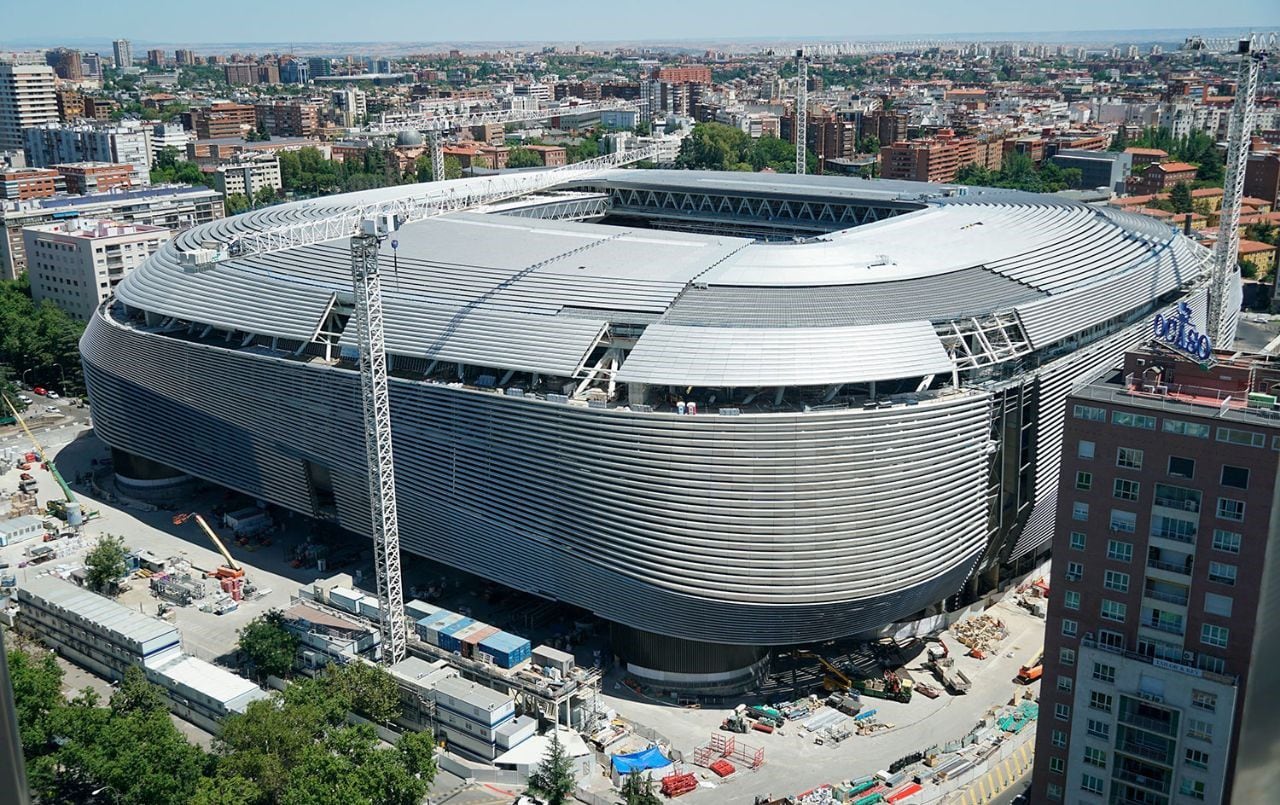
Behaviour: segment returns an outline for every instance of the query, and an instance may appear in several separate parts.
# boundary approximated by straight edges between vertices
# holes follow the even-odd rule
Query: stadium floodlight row
[[[884,631],[940,613],[950,597],[979,595],[1044,556],[1052,527],[1065,395],[1072,386],[1104,369],[1151,330],[1151,318],[1186,301],[1203,331],[1209,253],[1190,240],[1146,217],[1028,193],[838,178],[622,170],[495,210],[460,213],[405,226],[381,253],[403,549],[531,593],[585,607],[613,624],[614,649],[635,674],[670,687],[729,689],[749,684],[767,664],[768,648]],[[340,240],[192,268],[179,251],[378,198],[382,190],[272,207],[189,230],[128,276],[92,321],[81,344],[97,432],[115,451],[119,482],[136,493],[186,473],[367,535],[369,522],[347,243]],[[590,223],[555,217],[604,214]]]

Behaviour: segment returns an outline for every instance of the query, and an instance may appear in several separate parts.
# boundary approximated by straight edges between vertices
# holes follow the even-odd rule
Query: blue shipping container
[[[438,636],[440,648],[451,652],[456,652],[460,650],[461,646],[460,640],[454,635],[476,622],[473,618],[465,617],[445,627],[440,631]]]
[[[462,616],[443,609],[442,611],[421,619],[417,622],[417,629],[420,639],[433,645],[437,642],[433,637],[435,632],[442,626],[452,620],[460,620]]]
[[[494,662],[500,667],[508,669],[514,667],[531,656],[531,644],[529,640],[507,632],[499,632],[482,640],[479,645],[481,651],[494,657]]]

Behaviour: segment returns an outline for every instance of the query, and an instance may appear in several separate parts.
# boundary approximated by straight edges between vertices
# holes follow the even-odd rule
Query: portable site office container
[[[479,644],[479,651],[492,657],[495,664],[502,668],[507,669],[513,668],[531,657],[531,644],[529,640],[504,631],[500,631],[482,639]]]
[[[416,599],[405,604],[405,612],[415,623],[447,611],[443,609],[444,608]]]
[[[482,640],[498,632],[498,628],[487,624],[476,624],[482,627],[473,631],[468,629],[466,635],[458,635],[461,645],[461,649],[464,656],[474,659],[477,655],[477,647]]]
[[[381,620],[381,611],[378,599],[374,596],[364,596],[358,602],[358,614],[364,617],[380,622]]]
[[[354,614],[358,613],[358,602],[365,595],[352,589],[341,587],[333,587],[329,592],[329,601],[330,605],[347,612]]]
[[[466,616],[459,620],[440,629],[437,634],[438,646],[446,651],[457,652],[461,650],[461,643],[457,636],[461,632],[477,622],[473,619]]]
[[[436,646],[440,645],[440,632],[467,619],[456,612],[442,612],[427,622],[421,629],[422,640],[428,641],[432,645]]]

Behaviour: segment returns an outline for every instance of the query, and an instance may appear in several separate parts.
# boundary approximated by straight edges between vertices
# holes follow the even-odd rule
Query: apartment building
[[[954,180],[960,167],[974,162],[976,141],[970,138],[958,138],[949,130],[943,129],[936,137],[893,143],[881,148],[881,174],[883,178],[928,182],[949,182]]]
[[[24,146],[23,131],[28,128],[58,121],[58,110],[55,86],[56,75],[53,69],[47,65],[0,61],[0,152],[22,150]]]
[[[240,194],[251,200],[263,189],[269,189],[276,193],[282,190],[282,183],[279,158],[268,154],[250,154],[242,161],[219,165],[213,170],[214,187],[226,198],[231,195]]]
[[[152,161],[155,165],[160,156],[166,149],[171,148],[177,152],[177,159],[186,159],[187,145],[190,140],[190,133],[178,122],[157,122],[152,125],[151,135]]]
[[[162,227],[118,223],[93,219],[74,219],[25,228],[23,234],[33,299],[38,303],[48,300],[73,317],[86,322],[123,278],[170,239],[172,233]]]
[[[74,87],[60,87],[55,91],[55,95],[58,112],[58,119],[64,123],[72,123],[85,115],[85,97],[79,89]]]
[[[280,101],[274,102],[258,102],[254,107],[257,128],[266,132],[273,136],[300,137],[312,137],[318,133],[320,122],[320,108],[318,104],[293,101],[285,102]]]
[[[1169,191],[1175,185],[1181,183],[1189,184],[1195,180],[1197,167],[1186,162],[1170,162],[1149,165],[1141,174],[1133,177],[1130,182],[1130,189],[1133,194],[1157,194]]]
[[[60,173],[54,169],[36,168],[12,168],[10,169],[0,169],[0,199],[11,201],[24,201],[30,199],[53,197],[59,191],[65,190],[64,181]]]
[[[92,162],[78,162],[51,166],[64,178],[66,192],[78,195],[107,192],[120,188],[128,189],[133,187],[134,166],[126,163]]]
[[[22,230],[26,227],[77,218],[103,218],[117,222],[161,226],[175,232],[223,218],[224,210],[222,196],[213,188],[170,185],[80,196],[61,196],[0,203],[0,278],[14,279],[26,271],[27,261]]]
[[[132,183],[136,188],[149,185],[152,160],[151,126],[134,121],[117,124],[91,124],[67,125],[59,123],[51,123],[24,130],[24,142],[29,166],[50,167],[54,165],[88,162],[127,163],[132,166]]]
[[[1256,151],[1249,156],[1245,174],[1244,196],[1265,200],[1275,209],[1280,205],[1280,151]]]
[[[228,137],[242,137],[257,126],[256,111],[254,105],[224,102],[191,109],[191,128],[195,133],[197,139],[214,139]]]
[[[662,82],[674,84],[703,84],[710,85],[712,81],[712,74],[710,66],[700,65],[685,65],[681,66],[662,67],[655,70],[653,77]]]
[[[1037,744],[1033,796],[1037,802],[1190,804],[1267,801],[1273,793],[1274,729],[1269,702],[1280,661],[1280,623],[1267,615],[1280,605],[1280,563],[1277,559],[1277,470],[1280,465],[1280,418],[1275,393],[1280,386],[1280,359],[1209,351],[1207,340],[1187,336],[1192,316],[1187,309],[1175,320],[1155,323],[1164,340],[1127,353],[1121,368],[1068,396]]]
[[[116,67],[119,69],[123,69],[131,67],[133,63],[131,44],[128,40],[119,39],[113,41],[113,55]]]

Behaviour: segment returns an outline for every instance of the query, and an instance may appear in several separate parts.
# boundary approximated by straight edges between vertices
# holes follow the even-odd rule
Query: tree
[[[62,671],[53,655],[43,652],[39,655],[33,655],[21,650],[10,650],[6,655],[14,698],[16,716],[25,754],[30,758],[48,745],[54,736],[52,720],[57,709],[64,704],[61,687]]]
[[[29,380],[34,383],[50,384],[65,375],[67,389],[60,389],[64,393],[80,393],[83,389],[78,343],[84,329],[84,323],[72,319],[63,311],[47,300],[37,306],[32,299],[29,279],[25,275],[17,280],[0,281],[0,363],[10,367],[14,376],[21,377],[30,371]]]
[[[345,708],[358,713],[379,724],[390,724],[401,714],[401,705],[399,688],[389,673],[380,667],[362,662],[354,662],[341,666],[329,665],[322,678],[326,691],[344,704]]]
[[[542,165],[542,159],[534,152],[526,148],[517,147],[510,150],[508,156],[508,168],[520,168],[537,167]]]
[[[111,697],[110,702],[111,711],[116,714],[126,714],[160,712],[166,712],[167,708],[164,691],[156,685],[148,681],[142,671],[135,666],[129,666],[119,687]]]
[[[227,196],[224,201],[225,210],[228,215],[235,215],[249,210],[249,201],[244,194],[234,193]]]
[[[1188,184],[1184,182],[1178,182],[1171,188],[1169,197],[1174,213],[1189,213],[1193,211],[1193,201],[1190,188]]]
[[[858,140],[856,152],[866,154],[879,154],[881,147],[880,139],[875,135],[866,135]]]
[[[269,205],[275,202],[277,198],[277,192],[275,188],[268,186],[260,187],[254,194],[253,199],[254,206],[257,207]]]
[[[1120,125],[1109,146],[1109,151],[1118,153],[1123,152],[1129,147],[1129,143],[1126,126]]]
[[[127,574],[126,550],[122,537],[105,534],[99,541],[96,547],[89,552],[84,560],[87,572],[85,584],[91,589],[102,594],[115,594],[118,580]]]
[[[646,774],[642,777],[639,773],[635,772],[627,775],[621,790],[625,805],[661,805],[662,801],[655,791],[651,774]]]
[[[283,678],[291,674],[299,642],[297,636],[285,629],[283,612],[273,609],[252,621],[239,632],[239,649],[248,660],[255,673],[261,676],[270,675]]]
[[[576,777],[571,759],[558,737],[558,731],[553,731],[547,753],[538,767],[531,771],[528,777],[528,790],[551,805],[563,805],[571,799],[576,786]]]

